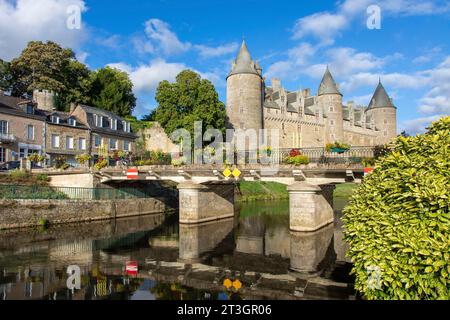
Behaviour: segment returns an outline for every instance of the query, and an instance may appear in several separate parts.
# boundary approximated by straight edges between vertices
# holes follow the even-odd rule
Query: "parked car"
[[[6,162],[0,165],[0,171],[8,171],[15,170],[20,168],[20,161],[8,161],[10,162]]]

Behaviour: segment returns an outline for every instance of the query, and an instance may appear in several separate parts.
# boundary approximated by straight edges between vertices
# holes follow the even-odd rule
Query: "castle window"
[[[330,106],[329,110],[330,112],[334,112],[334,107],[332,106]]]
[[[241,104],[239,107],[239,113],[242,114],[243,112],[243,107]]]
[[[335,124],[334,120],[330,120],[330,125],[332,126],[336,125]]]

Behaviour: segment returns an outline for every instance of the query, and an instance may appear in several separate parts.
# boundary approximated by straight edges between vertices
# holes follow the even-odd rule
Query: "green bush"
[[[305,165],[309,164],[309,159],[307,156],[301,155],[297,155],[299,156],[293,156],[295,157],[288,156],[285,161],[288,164],[292,164],[297,166],[298,165]]]
[[[362,161],[363,166],[366,167],[373,167],[375,165],[376,161],[376,159],[374,158],[364,158]]]
[[[433,124],[426,134],[415,137],[398,137],[391,152],[378,160],[374,171],[365,178],[363,183],[355,192],[348,207],[344,209],[345,238],[349,244],[349,255],[354,262],[353,273],[356,277],[355,288],[368,299],[450,299],[450,141],[450,117],[446,117]],[[374,285],[370,285],[374,274],[371,269],[376,267],[381,279]]]

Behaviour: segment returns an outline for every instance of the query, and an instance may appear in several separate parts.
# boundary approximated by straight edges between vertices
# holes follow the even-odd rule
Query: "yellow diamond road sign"
[[[235,178],[239,178],[241,174],[241,171],[240,170],[236,168],[236,169],[233,170],[232,174]]]
[[[227,176],[227,178],[231,176],[232,174],[231,170],[228,168],[226,169],[225,169],[223,173],[226,178]]]

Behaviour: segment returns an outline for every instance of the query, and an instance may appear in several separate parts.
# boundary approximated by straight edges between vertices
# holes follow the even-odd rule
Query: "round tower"
[[[379,83],[372,98],[368,107],[366,111],[366,118],[371,118],[374,120],[375,128],[378,136],[376,142],[379,146],[387,143],[397,136],[397,109],[394,104],[392,100],[387,93],[380,79]]]
[[[37,104],[37,108],[42,110],[51,111],[56,110],[55,98],[56,96],[53,91],[45,90],[39,90],[37,89],[33,91],[33,101]]]
[[[318,92],[318,108],[323,111],[325,126],[325,143],[344,142],[343,123],[343,116],[342,95],[339,90],[338,86],[334,80],[328,67],[328,65],[320,85]]]
[[[233,62],[231,71],[227,78],[227,106],[226,110],[228,119],[228,127],[231,129],[254,129],[258,135],[259,130],[263,128],[263,114],[262,110],[263,98],[263,87],[262,70],[259,64],[255,64],[251,57],[244,39],[238,55],[235,61]]]

